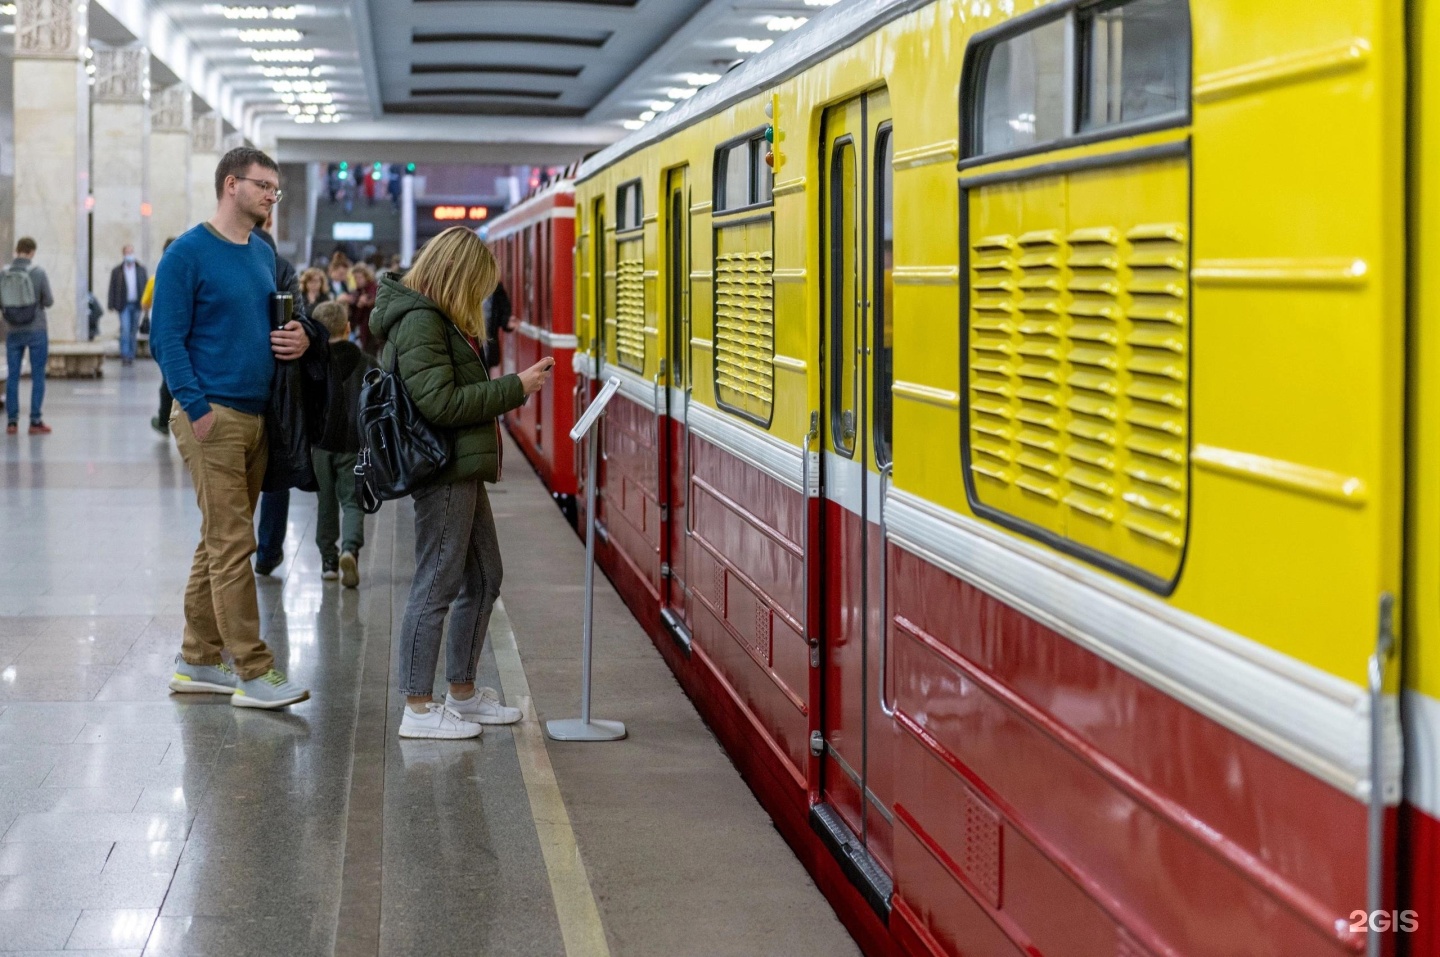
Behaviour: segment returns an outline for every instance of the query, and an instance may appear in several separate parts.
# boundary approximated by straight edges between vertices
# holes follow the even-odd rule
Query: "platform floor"
[[[174,444],[150,431],[159,374],[148,361],[126,370],[111,360],[101,381],[51,381],[45,409],[52,436],[0,439],[0,952],[293,957],[326,954],[673,957],[843,957],[859,952],[681,691],[659,655],[602,576],[597,593],[596,717],[624,719],[631,738],[615,745],[546,742],[537,720],[577,714],[583,548],[513,445],[493,500],[506,560],[503,606],[492,623],[481,675],[527,711],[520,726],[489,729],[478,743],[402,741],[395,734],[402,700],[393,691],[393,641],[413,567],[413,522],[408,502],[389,505],[369,521],[358,592],[320,581],[312,495],[294,494],[283,566],[260,586],[265,634],[283,668],[313,689],[313,699],[282,713],[243,712],[217,696],[173,697],[166,687],[182,624],[181,599],[199,521],[187,475]]]

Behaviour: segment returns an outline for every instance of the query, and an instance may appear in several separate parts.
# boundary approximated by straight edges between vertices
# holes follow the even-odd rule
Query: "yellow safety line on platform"
[[[552,892],[567,957],[609,957],[610,952],[589,880],[546,748],[544,732],[535,713],[527,679],[503,601],[497,600],[490,622],[490,634],[506,702],[524,711],[524,719],[512,727],[523,777]]]

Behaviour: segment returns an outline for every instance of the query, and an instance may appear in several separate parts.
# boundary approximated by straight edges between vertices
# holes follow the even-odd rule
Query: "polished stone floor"
[[[0,952],[291,957],[318,954],[712,957],[844,957],[856,949],[618,598],[604,583],[597,594],[596,715],[626,720],[632,737],[614,745],[545,743],[536,720],[575,714],[583,549],[513,447],[493,500],[506,560],[503,607],[492,624],[482,677],[527,711],[521,726],[491,729],[477,742],[400,741],[395,734],[401,700],[392,692],[392,640],[413,568],[413,513],[401,502],[370,518],[358,592],[320,580],[312,496],[294,495],[284,565],[260,586],[265,636],[283,669],[313,689],[313,699],[282,714],[238,710],[217,696],[171,696],[166,687],[182,624],[181,598],[199,523],[188,478],[173,443],[149,430],[159,376],[148,361],[126,370],[112,360],[102,381],[52,381],[45,406],[52,436],[0,439]]]

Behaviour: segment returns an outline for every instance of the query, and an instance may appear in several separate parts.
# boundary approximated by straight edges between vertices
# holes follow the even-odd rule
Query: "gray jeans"
[[[446,678],[451,683],[473,683],[492,608],[500,592],[503,568],[495,524],[483,482],[478,479],[425,487],[413,495],[416,518],[416,569],[403,619],[399,659],[400,690],[408,696],[426,696],[433,692],[444,620],[447,610],[451,611],[447,647]]]

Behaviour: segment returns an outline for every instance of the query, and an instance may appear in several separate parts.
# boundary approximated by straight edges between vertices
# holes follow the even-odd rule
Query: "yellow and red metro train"
[[[575,179],[575,367],[583,395],[612,377],[623,384],[604,424],[598,512],[604,566],[802,859],[870,955],[1316,955],[1440,954],[1440,188],[1440,4],[1435,0],[849,0],[584,164]]]
[[[576,342],[573,323],[572,259],[574,246],[574,197],[572,181],[564,178],[541,189],[491,222],[486,234],[500,266],[502,278],[509,291],[516,334],[507,339],[501,358],[502,372],[513,373],[531,366],[545,354],[556,358],[554,373],[537,398],[505,416],[508,429],[519,447],[536,468],[549,489],[572,515],[576,478],[573,443],[568,435],[577,417],[575,408],[581,397],[576,387],[573,359]]]

